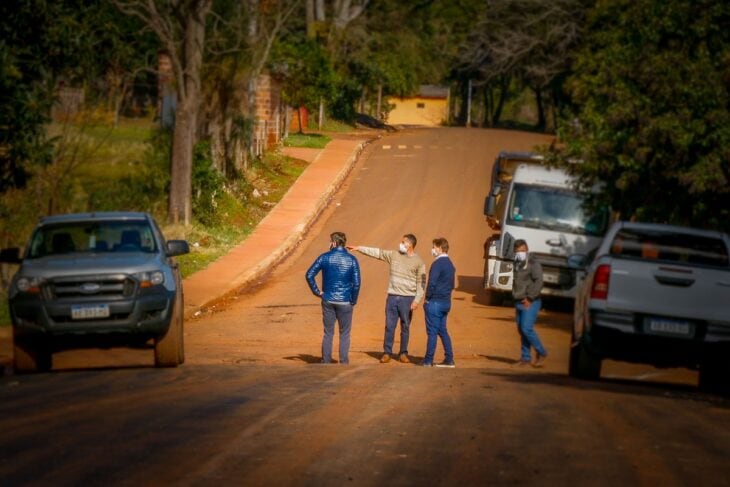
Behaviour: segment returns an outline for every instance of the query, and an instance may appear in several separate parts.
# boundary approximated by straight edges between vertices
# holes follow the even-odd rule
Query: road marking
[[[404,154],[400,155],[401,154],[392,156],[394,158],[410,158],[415,157],[415,154]]]
[[[405,149],[408,147],[405,145],[398,145],[398,149]]]
[[[386,150],[387,150],[391,149],[391,145],[383,145],[382,148]]]
[[[414,149],[422,149],[423,146],[421,145],[414,145]]]

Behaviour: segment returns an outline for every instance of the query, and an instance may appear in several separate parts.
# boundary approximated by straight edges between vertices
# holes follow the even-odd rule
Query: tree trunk
[[[382,111],[382,98],[383,86],[382,83],[378,84],[377,102],[376,113],[376,118],[382,121],[384,121],[385,116],[384,118]]]
[[[182,222],[186,225],[190,224],[192,217],[192,166],[194,145],[196,141],[198,109],[201,103],[201,71],[205,38],[205,22],[212,0],[203,0],[191,7],[185,18],[184,51],[183,63],[185,67],[182,86],[178,87],[178,99],[172,145],[171,180],[168,214],[168,222]]]
[[[316,38],[317,32],[315,21],[315,9],[314,0],[306,0],[306,15],[307,37],[310,38]]]
[[[181,222],[188,226],[191,220],[191,202],[192,166],[194,139],[196,117],[192,113],[187,103],[180,103],[177,108],[172,145],[171,178],[168,217],[168,222],[177,223]]]
[[[542,93],[542,89],[538,87],[533,89],[535,96],[535,100],[538,113],[538,119],[537,123],[536,128],[541,131],[545,129],[546,122],[545,115],[544,103]]]
[[[508,91],[509,87],[509,80],[507,77],[503,77],[500,81],[500,89],[499,98],[493,114],[492,119],[493,126],[497,126],[500,122],[502,113],[507,96]]]

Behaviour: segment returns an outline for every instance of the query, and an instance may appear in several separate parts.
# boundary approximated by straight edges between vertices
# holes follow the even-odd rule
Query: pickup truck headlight
[[[35,294],[40,293],[40,287],[43,281],[41,278],[35,277],[27,277],[23,276],[18,278],[16,282],[16,286],[17,290],[24,293]]]
[[[140,287],[145,288],[163,284],[164,282],[164,273],[161,271],[150,271],[148,272],[143,272],[134,274],[135,278],[140,282]]]
[[[513,264],[510,262],[501,261],[499,269],[499,273],[507,273],[512,272],[513,268]]]

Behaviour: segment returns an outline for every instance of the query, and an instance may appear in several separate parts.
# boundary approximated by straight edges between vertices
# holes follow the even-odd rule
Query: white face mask
[[[432,255],[435,257],[436,257],[440,254],[439,253],[436,248],[432,248],[431,251]]]
[[[399,245],[399,252],[403,254],[407,253],[407,248],[406,246],[402,241]]]
[[[523,251],[521,251],[515,253],[514,258],[516,262],[523,262],[527,260],[527,252]]]

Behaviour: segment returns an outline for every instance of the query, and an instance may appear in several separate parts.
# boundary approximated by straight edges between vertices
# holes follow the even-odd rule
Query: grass
[[[286,137],[283,142],[284,146],[290,147],[311,148],[315,148],[319,149],[324,148],[331,139],[331,138],[325,135],[313,133],[294,133]]]

